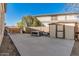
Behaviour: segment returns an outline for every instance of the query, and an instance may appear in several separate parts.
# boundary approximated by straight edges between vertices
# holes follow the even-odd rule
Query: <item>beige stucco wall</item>
[[[47,27],[50,25],[48,25],[51,21],[51,16],[44,16],[40,17],[37,17],[38,20]]]
[[[4,16],[5,12],[4,14],[3,4],[0,3],[0,45],[1,45],[4,33]]]
[[[79,17],[78,19],[79,15],[77,14],[78,15],[72,14],[74,15],[58,15],[56,21],[58,22],[62,21],[69,22],[76,22],[74,21],[79,22]],[[53,16],[51,17],[55,17],[57,16]],[[54,20],[55,19],[51,20],[54,21]],[[78,16],[78,17],[77,18],[77,16]]]
[[[46,26],[50,26],[47,24],[57,22],[79,22],[79,14],[66,15],[64,15],[66,14],[62,15],[52,16],[54,15],[50,16],[39,16],[36,18]],[[78,17],[77,18],[77,16],[78,16]]]

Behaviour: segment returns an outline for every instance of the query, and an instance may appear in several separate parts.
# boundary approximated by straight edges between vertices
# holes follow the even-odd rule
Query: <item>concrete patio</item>
[[[40,36],[42,37],[37,37],[31,36],[28,34],[9,34],[12,40],[15,45],[21,56],[70,56],[72,49],[74,45],[74,40],[58,39],[54,38],[52,39],[48,37]]]

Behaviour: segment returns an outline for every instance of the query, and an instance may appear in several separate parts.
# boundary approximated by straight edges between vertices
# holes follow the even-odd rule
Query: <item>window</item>
[[[57,16],[52,16],[52,20],[57,20]]]
[[[77,15],[67,15],[67,20],[76,21],[78,19]]]
[[[66,19],[66,17],[64,16],[59,16],[57,17],[58,21],[65,21]]]

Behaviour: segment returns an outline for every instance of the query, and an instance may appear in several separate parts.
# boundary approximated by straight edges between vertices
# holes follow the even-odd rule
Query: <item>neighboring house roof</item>
[[[50,16],[54,16],[65,15],[73,15],[78,14],[79,16],[79,13],[64,13],[60,14],[47,14],[37,15],[34,17],[39,17]]]

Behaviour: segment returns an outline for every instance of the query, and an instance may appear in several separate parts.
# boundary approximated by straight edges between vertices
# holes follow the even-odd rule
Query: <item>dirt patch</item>
[[[74,46],[71,53],[71,56],[79,56],[79,41],[75,41]]]
[[[20,56],[20,55],[15,46],[8,35],[5,35],[2,42],[0,49],[0,56]]]

